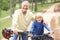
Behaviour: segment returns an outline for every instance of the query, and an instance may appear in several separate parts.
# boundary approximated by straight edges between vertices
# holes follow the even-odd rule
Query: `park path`
[[[4,20],[8,18],[10,18],[10,16],[7,16],[3,18],[0,18],[0,21]]]

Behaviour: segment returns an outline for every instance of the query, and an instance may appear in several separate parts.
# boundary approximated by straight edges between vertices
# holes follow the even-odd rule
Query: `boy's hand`
[[[51,31],[50,33],[51,35],[55,33]]]

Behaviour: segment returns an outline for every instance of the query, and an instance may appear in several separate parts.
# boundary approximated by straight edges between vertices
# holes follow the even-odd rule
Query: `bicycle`
[[[37,40],[53,40],[55,39],[51,37],[50,34],[51,33],[45,33],[47,34],[39,35],[33,35],[32,38],[35,38]]]
[[[10,37],[14,37],[10,35],[14,33],[13,32],[11,29],[4,28],[2,31],[2,33],[3,37],[9,40]],[[23,32],[18,32],[19,40],[20,40],[21,34],[31,33],[29,31],[25,31]]]
[[[48,34],[39,35],[35,35],[31,37],[33,38],[34,37],[38,39],[36,40],[54,40],[50,35],[50,33],[46,33]],[[9,40],[10,37],[13,37],[10,35],[14,33],[13,32],[11,29],[6,29],[6,28],[2,30],[2,33],[3,37]],[[25,33],[31,34],[33,32],[29,31],[26,31],[22,32],[18,32],[19,40],[20,40],[21,34],[27,34]],[[28,37],[30,37],[29,35]]]

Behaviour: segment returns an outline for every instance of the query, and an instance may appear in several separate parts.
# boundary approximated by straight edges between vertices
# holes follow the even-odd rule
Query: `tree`
[[[0,0],[0,17],[1,15],[1,10],[8,10],[10,7],[10,1],[8,0]]]
[[[10,1],[9,0],[5,1],[7,0],[0,0],[0,9],[4,10],[8,10],[10,6]]]
[[[4,1],[0,0],[0,17],[1,15],[1,9],[3,8],[3,4],[2,6],[3,2]]]
[[[19,8],[21,8],[21,4],[22,0],[19,0]]]
[[[10,0],[10,15],[12,18],[12,14],[14,13],[14,8],[16,5],[16,0]]]
[[[56,2],[56,0],[53,1]]]
[[[35,0],[35,11],[37,11],[37,0]]]
[[[33,0],[32,1],[32,11],[33,9],[34,4],[33,6]]]

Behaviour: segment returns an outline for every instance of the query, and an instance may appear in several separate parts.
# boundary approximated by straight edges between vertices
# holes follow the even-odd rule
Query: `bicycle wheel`
[[[45,37],[44,40],[55,40],[51,37]]]
[[[52,38],[48,38],[48,40],[55,40]]]

